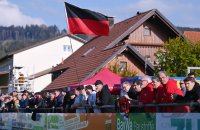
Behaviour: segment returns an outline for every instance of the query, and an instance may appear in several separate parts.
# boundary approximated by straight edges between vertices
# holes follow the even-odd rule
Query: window
[[[63,51],[66,52],[71,52],[72,50],[71,45],[63,45]]]
[[[144,36],[150,36],[151,34],[151,29],[149,27],[145,26],[144,29]]]
[[[9,74],[7,73],[3,74],[1,74],[0,77],[0,86],[7,86],[8,84],[8,82]]]
[[[127,71],[127,62],[123,61],[121,61],[120,64],[120,71]]]

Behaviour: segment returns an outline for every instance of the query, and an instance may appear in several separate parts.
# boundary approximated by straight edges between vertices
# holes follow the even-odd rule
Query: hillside
[[[196,28],[186,27],[176,27],[183,33],[185,31],[199,31],[200,33],[200,28]]]
[[[40,25],[42,26],[34,25],[30,25],[32,26],[21,27],[23,26],[12,26],[6,27],[0,26],[0,58],[5,56],[6,54],[23,48],[34,44],[38,42],[42,41],[59,36],[59,35],[66,34],[66,30],[64,30],[60,31],[57,26],[53,25],[53,26]]]

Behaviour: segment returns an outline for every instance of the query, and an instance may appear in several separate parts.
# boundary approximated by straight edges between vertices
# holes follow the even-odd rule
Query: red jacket
[[[183,96],[183,91],[182,93],[181,89],[178,88],[177,83],[174,79],[168,79],[170,80],[166,83],[168,84],[163,85],[165,90],[165,94],[164,92],[165,96],[164,94],[165,98],[165,103],[173,103],[174,102],[171,97],[171,94],[175,94]]]
[[[152,83],[149,83],[146,87],[142,89],[140,94],[139,101],[140,102],[144,104],[148,104],[153,103],[154,98],[153,85]],[[144,110],[146,112],[154,112],[157,110],[155,108],[151,107],[145,107]]]
[[[177,83],[174,79],[168,79],[170,80],[166,83],[168,84],[163,85],[164,89],[163,98],[164,96],[164,102],[162,103],[174,103],[174,101],[171,96],[172,94],[176,94],[182,96],[183,96],[183,91],[182,93],[181,89],[178,88]],[[163,108],[163,112],[185,112],[187,111],[185,106],[178,106],[176,107],[167,107]]]
[[[156,104],[164,103],[164,96],[163,96],[165,92],[165,90],[162,84],[158,87],[159,88],[154,89],[154,100]]]

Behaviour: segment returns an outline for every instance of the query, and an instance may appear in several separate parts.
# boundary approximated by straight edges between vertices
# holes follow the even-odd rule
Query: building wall
[[[38,78],[36,78],[32,80],[33,86],[32,90],[35,92],[41,92],[39,91],[43,90],[44,87],[38,87],[41,86],[45,86],[45,87],[49,84],[51,83],[51,74],[47,74],[47,75],[42,76]]]
[[[150,55],[150,59],[148,59],[149,61],[153,63],[156,59],[154,55],[155,51],[156,53],[159,48],[162,48],[162,45],[169,39],[169,35],[158,25],[154,23],[148,21],[146,22],[135,30],[135,31],[131,33],[129,38],[126,42],[133,45],[143,56],[148,55]],[[150,30],[150,35],[145,35],[144,32],[145,32],[145,28],[149,28]]]
[[[137,50],[141,53],[139,54],[143,54],[141,55],[145,56],[149,55],[151,57],[147,59],[149,60],[147,61],[149,61],[153,64],[155,63],[153,62],[157,59],[156,58],[154,55],[158,50],[159,49],[163,48],[160,46],[154,46],[148,45],[150,46],[144,45],[134,45],[134,46],[136,49]]]
[[[72,54],[72,51],[69,47],[69,51],[68,48],[70,45],[70,40],[68,36],[55,40],[50,42],[24,51],[19,53],[15,54],[13,58],[14,66],[21,66],[24,68],[20,70],[22,70],[25,76],[26,77],[50,68],[53,66],[55,66],[60,63],[70,55]],[[36,91],[38,87],[40,89],[46,87],[51,81],[51,77],[50,76],[44,77],[42,77],[43,81],[38,78],[34,81],[34,85],[35,84],[33,87]],[[73,51],[75,51],[83,45],[84,44],[80,42],[71,38],[71,42],[73,47]],[[66,47],[64,52],[64,46]],[[34,86],[36,85],[37,83],[37,86]],[[48,79],[48,83],[47,81]]]
[[[144,72],[145,67],[143,63],[142,65],[135,57],[134,58],[132,54],[128,53],[122,53],[122,55],[118,56],[115,58],[108,64],[105,66],[109,68],[111,66],[113,66],[117,64],[118,64],[119,66],[120,62],[127,62],[127,68],[129,71],[136,72],[137,74],[137,76],[143,76],[145,75]],[[147,69],[147,74],[149,74],[148,70]]]
[[[132,33],[130,35],[128,42],[131,43],[137,44],[138,42],[138,44],[157,45],[161,45],[166,41],[167,41],[169,37],[168,36],[167,34],[166,36],[164,30],[160,29],[158,25],[156,25],[153,23],[151,23],[147,21],[148,22],[146,22],[139,27]],[[145,28],[150,28],[151,32],[151,34],[150,35],[146,35],[144,34]]]

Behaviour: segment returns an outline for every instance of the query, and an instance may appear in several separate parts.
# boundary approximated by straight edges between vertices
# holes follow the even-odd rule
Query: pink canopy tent
[[[78,84],[76,84],[70,85],[70,88],[73,89],[77,86],[82,85],[94,85],[94,84],[96,80],[101,80],[105,86],[105,84],[107,84],[111,93],[115,94],[119,94],[121,87],[120,88],[121,79],[122,77],[112,72],[107,68],[102,69],[99,73],[98,73],[94,75],[86,80]]]

